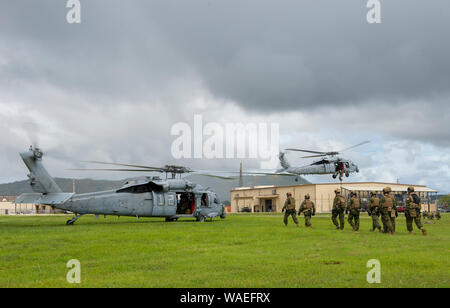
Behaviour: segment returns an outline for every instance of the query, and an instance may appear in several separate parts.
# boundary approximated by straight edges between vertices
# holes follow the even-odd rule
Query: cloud
[[[374,179],[397,178],[431,182],[448,191],[449,106],[450,92],[450,42],[440,34],[450,26],[447,14],[450,4],[447,0],[436,0],[432,2],[403,0],[382,2],[382,25],[368,25],[365,19],[367,9],[364,2],[320,0],[314,1],[209,1],[205,0],[177,1],[82,1],[82,24],[70,25],[65,22],[65,1],[18,1],[0,5],[0,141],[3,145],[0,161],[4,169],[0,181],[11,179],[25,173],[16,153],[27,148],[31,138],[23,123],[38,123],[39,142],[48,150],[49,168],[53,174],[72,176],[64,169],[80,165],[79,160],[110,160],[161,165],[170,160],[170,128],[177,122],[192,122],[194,113],[203,114],[205,121],[224,122],[280,122],[281,147],[292,146],[323,150],[343,148],[367,139],[373,140],[372,144],[346,154],[362,166],[361,178]],[[200,169],[236,168],[237,161],[192,160],[180,162]],[[403,148],[400,152],[390,152],[386,145]],[[250,167],[258,166],[258,161],[250,160],[245,163]]]

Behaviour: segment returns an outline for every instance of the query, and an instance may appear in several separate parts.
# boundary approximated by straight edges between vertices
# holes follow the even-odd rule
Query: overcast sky
[[[27,171],[17,154],[36,141],[46,152],[46,163],[52,175],[62,177],[118,178],[126,175],[81,173],[65,170],[74,167],[84,167],[80,160],[97,160],[156,165],[182,163],[194,168],[209,169],[238,169],[238,160],[174,160],[171,155],[171,127],[178,122],[193,123],[194,114],[202,114],[205,122],[280,123],[281,147],[301,147],[314,150],[337,150],[368,139],[373,142],[345,154],[360,166],[360,173],[350,179],[356,181],[386,181],[427,185],[442,192],[450,192],[450,41],[448,37],[450,26],[450,2],[446,0],[410,0],[382,1],[382,24],[367,24],[366,0],[295,0],[291,1],[235,0],[174,0],[144,1],[98,0],[82,1],[81,24],[67,24],[65,1],[0,1],[0,182],[25,179]],[[305,178],[314,182],[326,182],[332,180],[328,175]],[[306,164],[295,154],[288,154],[294,164]],[[259,166],[258,161],[250,160],[244,162],[249,169]]]

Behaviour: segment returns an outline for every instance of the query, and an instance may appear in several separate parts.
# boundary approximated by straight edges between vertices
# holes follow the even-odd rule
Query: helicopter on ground
[[[295,181],[299,180],[300,175],[315,175],[332,174],[333,179],[336,179],[339,175],[339,180],[342,181],[344,175],[348,178],[352,172],[359,172],[358,166],[348,159],[343,158],[336,156],[343,152],[349,150],[367,143],[370,141],[365,141],[340,151],[323,152],[291,148],[285,149],[285,151],[295,151],[311,153],[316,155],[305,156],[301,158],[308,158],[321,157],[321,159],[313,161],[311,164],[299,167],[291,166],[285,157],[286,152],[279,152],[279,158],[282,169],[279,169],[273,172],[245,172],[245,174],[256,175],[272,175],[291,176],[295,176]]]
[[[163,217],[168,221],[174,221],[184,217],[191,217],[201,222],[209,218],[219,217],[224,219],[226,215],[225,207],[219,200],[215,192],[200,185],[181,178],[183,173],[196,173],[206,176],[227,179],[229,178],[197,171],[181,166],[165,166],[160,168],[110,163],[102,163],[107,164],[134,167],[136,169],[94,169],[98,170],[123,171],[157,172],[166,174],[166,178],[162,179],[157,176],[149,176],[139,177],[127,180],[121,188],[114,190],[82,194],[64,193],[45,169],[42,163],[43,153],[39,148],[31,147],[29,151],[19,154],[30,172],[29,176],[29,184],[35,193],[28,193],[20,195],[15,201],[16,204],[39,204],[48,205],[61,210],[68,211],[77,214],[74,218],[67,221],[66,225],[72,225],[82,216],[86,214],[103,215],[142,217]],[[93,169],[78,169],[82,170],[95,170]],[[179,180],[175,177],[180,174]]]

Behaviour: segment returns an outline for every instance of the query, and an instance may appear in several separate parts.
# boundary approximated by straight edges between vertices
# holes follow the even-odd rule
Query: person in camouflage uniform
[[[372,220],[372,229],[369,231],[373,232],[376,228],[377,229],[381,232],[382,232],[380,223],[379,222],[379,218],[380,210],[379,206],[380,204],[380,200],[377,196],[376,191],[371,191],[370,194],[368,210],[368,215],[371,216]]]
[[[407,229],[411,235],[412,234],[413,228],[413,221],[414,221],[417,227],[422,231],[423,235],[426,235],[427,233],[425,229],[422,225],[420,219],[420,209],[421,211],[420,198],[414,192],[414,187],[410,186],[407,190],[408,192],[408,196],[406,199],[405,213],[407,228]]]
[[[296,215],[295,199],[293,198],[291,193],[287,193],[287,198],[283,207],[282,210],[282,212],[286,213],[284,215],[284,223],[287,227],[288,223],[288,217],[291,216],[292,216],[293,220],[297,227],[299,227],[299,224]]]
[[[308,193],[306,196],[305,194],[305,199],[300,206],[300,208],[298,213],[299,217],[303,212],[305,219],[305,225],[306,227],[310,227],[312,228],[311,220],[311,216],[315,216],[316,208],[314,202],[313,203],[310,199],[310,195]]]
[[[392,235],[395,234],[395,225],[392,224],[393,220],[393,216],[395,219],[396,212],[398,216],[398,213],[396,207],[396,202],[395,197],[390,194],[390,189],[391,188],[387,187],[383,189],[383,195],[380,201],[380,206],[382,222],[385,227],[384,232],[385,233],[391,232]],[[394,222],[395,224],[395,220],[394,218]]]
[[[354,232],[355,231],[359,231],[359,227],[360,223],[359,221],[361,208],[361,202],[357,195],[356,191],[352,191],[351,193],[351,197],[348,203],[348,205],[346,209],[346,213],[349,214],[348,217],[348,221],[352,227]]]
[[[436,211],[436,219],[439,220],[441,219],[440,211],[438,208]]]
[[[388,192],[391,197],[392,197],[393,201],[393,213],[391,213],[390,218],[394,233],[396,230],[396,219],[398,216],[397,200],[394,193],[392,193],[392,191],[390,187],[387,187]]]
[[[346,206],[344,197],[342,197],[340,193],[340,189],[336,189],[335,192],[336,195],[334,199],[332,211],[332,221],[338,230],[343,230],[344,228],[345,220],[344,222],[345,216],[345,210]],[[338,224],[337,218],[339,215],[339,222]]]

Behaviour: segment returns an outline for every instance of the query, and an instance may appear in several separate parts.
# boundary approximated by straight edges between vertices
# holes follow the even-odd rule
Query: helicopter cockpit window
[[[214,204],[220,204],[220,200],[218,199],[217,195],[214,195]]]
[[[208,197],[208,196],[205,192],[202,196],[201,201],[201,206],[209,206]]]

